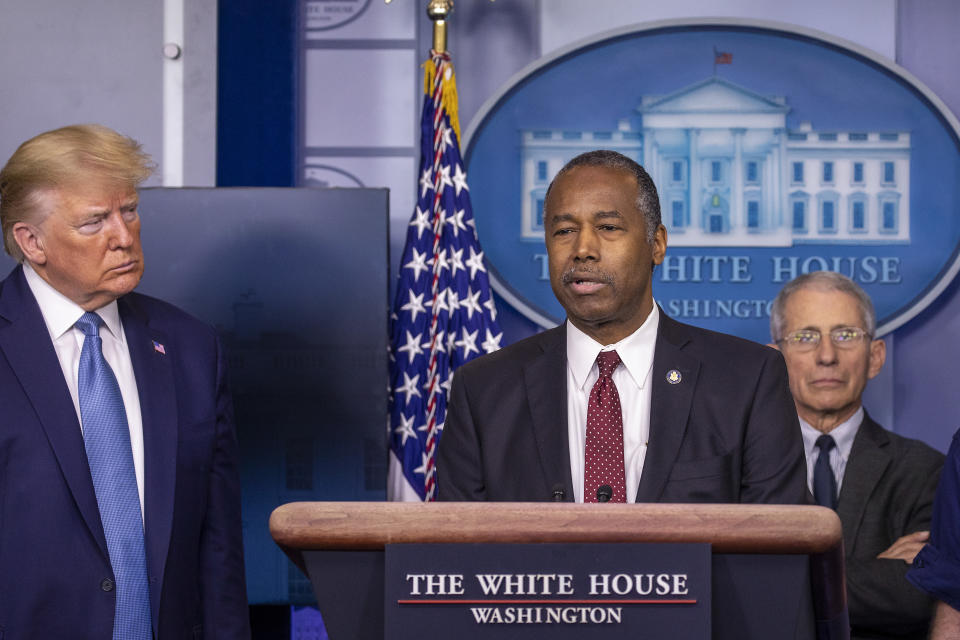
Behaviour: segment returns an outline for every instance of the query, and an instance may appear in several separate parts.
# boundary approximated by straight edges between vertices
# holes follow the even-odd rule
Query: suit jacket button
[[[101,589],[105,592],[111,592],[114,588],[114,582],[109,578],[104,578],[100,584]]]

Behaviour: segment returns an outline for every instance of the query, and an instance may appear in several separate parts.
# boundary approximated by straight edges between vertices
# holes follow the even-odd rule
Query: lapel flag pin
[[[164,345],[154,340],[152,342],[154,350],[159,353],[165,355],[165,350]]]
[[[682,379],[681,373],[675,369],[671,369],[666,375],[666,379],[668,383],[673,384],[679,384]]]

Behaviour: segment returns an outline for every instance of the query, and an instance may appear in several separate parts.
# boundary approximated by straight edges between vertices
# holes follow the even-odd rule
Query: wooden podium
[[[580,504],[564,503],[371,503],[356,502],[310,503],[289,503],[274,510],[269,522],[273,539],[310,578],[331,640],[379,640],[383,637],[384,593],[384,549],[386,544],[511,543],[711,543],[713,556],[713,639],[790,638],[849,639],[845,589],[841,524],[835,512],[822,507],[773,505]],[[783,631],[784,608],[798,607],[797,624],[789,635]]]

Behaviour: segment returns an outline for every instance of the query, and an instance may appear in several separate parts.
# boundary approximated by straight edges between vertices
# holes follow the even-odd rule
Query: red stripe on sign
[[[605,599],[577,600],[533,600],[529,599],[501,600],[455,600],[447,599],[437,600],[420,599],[416,600],[397,600],[398,605],[425,604],[436,605],[459,604],[543,604],[558,605],[581,604],[606,605],[621,604],[696,604],[698,600],[692,599],[683,600],[677,599]]]

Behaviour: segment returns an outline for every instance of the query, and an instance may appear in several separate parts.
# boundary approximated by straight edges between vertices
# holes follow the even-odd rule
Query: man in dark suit
[[[882,428],[863,410],[862,395],[868,380],[877,375],[885,362],[885,342],[875,339],[875,312],[869,296],[846,276],[832,272],[815,272],[797,277],[781,290],[771,309],[771,333],[787,362],[790,384],[799,416],[808,465],[808,482],[818,504],[836,509],[843,526],[849,611],[853,638],[925,638],[932,606],[931,599],[906,581],[907,570],[928,537],[933,502],[944,456],[921,442],[899,436]]]
[[[601,501],[802,503],[805,499],[802,450],[782,357],[768,347],[678,323],[666,316],[652,300],[652,269],[663,261],[667,240],[654,183],[639,164],[613,151],[594,151],[576,157],[558,173],[547,192],[544,208],[545,237],[552,289],[567,313],[567,323],[462,366],[454,377],[438,459],[439,498],[445,500]]]
[[[0,173],[0,214],[6,251],[21,263],[0,285],[0,636],[6,640],[48,638],[140,640],[249,637],[241,535],[238,452],[225,373],[226,364],[214,330],[165,302],[131,292],[143,273],[136,186],[151,173],[151,164],[137,142],[103,127],[85,124],[44,133],[22,144]]]

